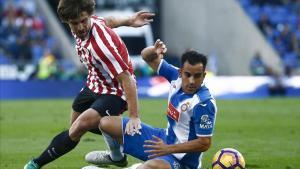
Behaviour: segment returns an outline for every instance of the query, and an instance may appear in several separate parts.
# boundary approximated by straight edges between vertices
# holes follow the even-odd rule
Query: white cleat
[[[125,154],[123,159],[119,161],[113,161],[110,156],[110,153],[107,151],[93,151],[86,154],[85,158],[86,162],[99,166],[104,166],[113,165],[119,167],[126,167],[128,163],[127,158],[127,157]]]

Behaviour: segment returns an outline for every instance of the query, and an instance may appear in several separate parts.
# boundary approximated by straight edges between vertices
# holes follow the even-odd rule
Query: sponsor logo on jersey
[[[213,124],[211,120],[210,120],[208,115],[203,115],[201,116],[200,127],[202,129],[208,129],[213,127]]]
[[[179,163],[175,161],[174,160],[173,165],[174,169],[180,169],[181,167]]]
[[[177,122],[178,122],[180,114],[180,112],[170,103],[169,102],[167,113],[168,116]]]

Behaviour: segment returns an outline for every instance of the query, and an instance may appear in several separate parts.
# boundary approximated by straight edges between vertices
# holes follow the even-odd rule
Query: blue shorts
[[[125,132],[125,127],[129,119],[123,117],[122,120],[123,134],[124,148],[124,153],[128,154],[143,161],[145,161],[149,160],[148,155],[150,155],[144,152],[144,151],[148,149],[143,147],[145,139],[146,140],[153,140],[152,135],[154,135],[160,138],[166,143],[166,137],[165,130],[160,128],[155,128],[151,126],[144,123],[142,123],[141,135],[137,134],[133,136],[126,134],[124,134]],[[158,159],[163,160],[169,163],[172,169],[183,169],[186,167],[183,167],[177,159],[172,155],[165,155],[167,156],[162,156],[154,158],[154,159]]]

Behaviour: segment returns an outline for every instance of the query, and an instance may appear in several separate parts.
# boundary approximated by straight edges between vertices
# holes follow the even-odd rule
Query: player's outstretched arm
[[[122,84],[122,87],[124,91],[127,103],[129,115],[129,119],[130,118],[127,124],[126,123],[125,133],[130,134],[128,135],[140,134],[141,124],[141,122],[138,116],[138,107],[137,94],[137,90],[135,81],[127,70],[121,73],[116,77],[118,81]]]
[[[117,17],[109,16],[104,18],[106,22],[106,25],[112,28],[116,28],[122,26],[139,27],[149,24],[152,22],[153,22],[153,18],[155,15],[155,14],[150,12],[144,11],[140,11],[135,13],[131,16],[122,18],[123,17]]]
[[[167,48],[163,41],[162,41],[159,39],[158,38],[153,46],[148,47],[142,50],[141,54],[144,61],[155,71],[157,71],[159,65],[163,56],[167,51]]]

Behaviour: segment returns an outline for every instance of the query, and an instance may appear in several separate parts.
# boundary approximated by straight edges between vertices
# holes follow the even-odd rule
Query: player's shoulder
[[[93,15],[92,14],[91,19],[97,21],[105,22],[105,21],[104,17],[102,17],[97,15]]]
[[[180,68],[178,68],[173,65],[168,63],[166,60],[162,59],[160,64],[159,65],[157,72],[160,75],[166,78],[170,82],[178,79],[179,75],[179,71],[177,70]]]
[[[99,25],[103,26],[106,26],[106,22],[104,18],[96,15],[92,15],[91,18],[92,29],[93,28],[95,27],[95,25],[101,26]]]
[[[211,99],[213,99],[213,97],[209,89],[203,84],[197,92],[197,93],[194,94],[199,98],[199,102],[205,102]]]
[[[161,69],[170,69],[171,68],[172,69],[179,70],[179,68],[169,63],[167,63],[169,62],[164,59],[161,59],[161,61],[158,69],[160,70]]]
[[[207,87],[204,85],[202,85],[198,92],[194,94],[194,101],[193,106],[194,104],[194,109],[216,109],[216,102],[214,98]]]
[[[193,107],[193,113],[195,116],[199,116],[199,114],[208,114],[214,116],[215,116],[217,112],[217,108],[215,100],[212,97],[211,99],[201,102],[200,102]]]

